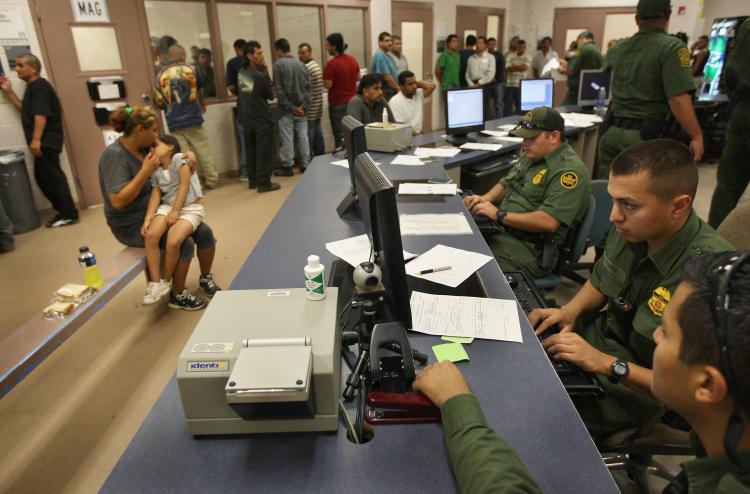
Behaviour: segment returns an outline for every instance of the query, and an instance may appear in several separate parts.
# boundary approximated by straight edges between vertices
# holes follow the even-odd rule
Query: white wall
[[[33,158],[28,150],[21,125],[20,113],[9,103],[0,105],[0,149],[17,148],[22,148],[26,150],[26,164],[37,208],[42,209],[51,207],[51,205],[38,188],[33,177]],[[22,12],[31,50],[31,52],[40,58],[43,66],[42,77],[49,78],[44,68],[45,64],[28,5],[27,0],[3,0],[0,4],[0,10],[17,10]],[[25,88],[25,83],[16,77],[15,71],[9,71],[9,65],[4,50],[0,49],[0,59],[10,77],[14,91],[22,99]],[[74,200],[78,201],[78,195],[70,168],[67,154],[64,149],[61,155],[61,165],[68,179]],[[54,80],[51,81],[54,86]]]
[[[713,20],[717,18],[733,17],[745,15],[750,15],[750,3],[746,0],[705,0],[703,7],[703,18],[705,21],[702,34],[708,34]]]

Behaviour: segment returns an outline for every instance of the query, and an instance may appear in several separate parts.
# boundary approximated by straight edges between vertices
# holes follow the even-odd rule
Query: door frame
[[[482,30],[477,29],[478,35],[483,35],[489,38],[495,36],[487,36],[487,34],[482,34],[486,29],[486,17],[490,15],[495,15],[499,16],[497,39],[497,51],[504,53],[505,49],[504,44],[505,34],[505,15],[506,13],[504,8],[483,7],[459,5],[456,6],[456,16],[455,31],[459,38],[460,49],[464,48],[465,39],[463,37],[463,32],[459,32],[459,20],[462,16],[467,14],[472,15],[485,15],[485,22]]]

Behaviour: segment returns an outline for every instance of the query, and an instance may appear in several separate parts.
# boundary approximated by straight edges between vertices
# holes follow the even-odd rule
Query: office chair
[[[582,220],[576,228],[571,239],[566,247],[562,250],[558,264],[551,274],[543,277],[534,279],[534,284],[541,289],[551,289],[561,283],[563,275],[577,281],[576,277],[581,278],[574,271],[578,261],[585,251],[589,243],[590,234],[596,213],[598,209],[597,204],[597,199],[592,195],[590,198],[590,203]]]
[[[654,459],[653,456],[658,455],[694,456],[696,452],[690,440],[690,430],[683,430],[687,424],[680,424],[678,429],[675,425],[668,423],[675,414],[668,412],[659,414],[655,418],[642,426],[617,432],[599,441],[597,445],[608,470],[624,470],[630,479],[634,481],[639,493],[644,494],[650,494],[648,475],[651,474],[671,482],[679,473],[668,468]]]
[[[717,229],[718,233],[730,242],[736,249],[741,250],[747,249],[750,245],[750,229],[746,226],[750,224],[750,200],[745,200],[738,203],[734,210],[724,219]]]

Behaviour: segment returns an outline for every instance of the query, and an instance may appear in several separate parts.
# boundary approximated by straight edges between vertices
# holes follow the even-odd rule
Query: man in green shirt
[[[455,88],[460,87],[459,77],[461,61],[458,51],[459,45],[459,40],[456,34],[450,34],[446,40],[446,49],[440,55],[437,61],[435,69],[435,73],[440,83],[441,90],[445,91],[451,88]]]
[[[670,0],[640,0],[637,7],[636,21],[639,27],[638,33],[617,43],[607,52],[605,70],[612,70],[612,97],[608,119],[609,128],[600,139],[596,178],[608,178],[611,161],[625,148],[642,141],[671,135],[671,115],[690,137],[690,148],[696,160],[700,161],[704,149],[702,131],[694,111],[692,94],[695,88],[690,69],[690,54],[688,48],[677,38],[666,33],[671,13]]]
[[[555,324],[561,332],[545,339],[544,346],[551,355],[573,363],[587,371],[611,378],[618,369],[630,367],[630,374],[619,379],[626,385],[603,379],[607,399],[576,400],[576,406],[595,442],[614,432],[644,424],[659,412],[659,403],[634,390],[647,388],[643,381],[650,378],[654,345],[653,333],[662,321],[663,310],[672,298],[681,279],[682,266],[689,257],[704,252],[720,252],[733,250],[732,246],[697,216],[692,207],[698,183],[698,169],[688,149],[676,141],[668,139],[656,139],[632,146],[620,154],[613,162],[607,189],[613,201],[610,220],[613,224],[601,259],[596,263],[590,279],[572,299],[560,309],[537,309],[529,314],[529,320],[540,335]]]
[[[732,112],[728,125],[717,174],[717,185],[713,195],[708,223],[716,229],[723,220],[734,208],[750,182],[750,115],[750,17],[741,24],[734,42],[734,48],[724,71],[724,80],[731,99]]]
[[[573,58],[567,63],[561,59],[561,67],[557,70],[561,73],[568,75],[568,93],[562,104],[563,106],[568,105],[577,105],[579,88],[580,74],[581,70],[588,70],[599,69],[603,66],[604,60],[600,50],[595,46],[593,33],[589,31],[583,31],[577,38],[577,49]]]
[[[546,107],[538,107],[525,115],[521,123],[510,134],[523,139],[523,152],[515,168],[486,194],[465,196],[464,203],[473,216],[484,216],[501,225],[505,233],[493,236],[490,246],[501,268],[505,271],[523,270],[533,278],[545,276],[555,267],[559,253],[569,233],[583,218],[590,200],[590,184],[586,167],[565,139],[563,118],[556,110]]]
[[[750,379],[750,346],[746,322],[750,317],[750,262],[730,258],[733,254],[706,254],[693,257],[685,266],[683,280],[665,309],[661,325],[655,333],[656,349],[653,356],[654,368],[643,391],[651,394],[690,422],[705,448],[707,456],[682,463],[683,475],[678,476],[690,493],[750,493]],[[479,405],[463,376],[455,365],[446,361],[428,367],[419,374],[413,384],[414,389],[425,394],[440,408],[447,448],[459,491],[463,493],[541,492],[510,444],[489,427]],[[729,278],[730,298],[727,324],[723,327],[715,318],[716,297],[727,265],[732,265],[734,272]],[[739,434],[732,434],[727,426],[731,416],[736,413],[736,420],[745,427]],[[727,358],[724,363],[717,337],[725,327]]]

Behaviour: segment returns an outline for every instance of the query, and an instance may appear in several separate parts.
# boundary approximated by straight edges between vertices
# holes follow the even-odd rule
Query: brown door
[[[607,17],[610,16],[610,20],[618,24],[625,24],[624,28],[632,25],[632,32],[638,31],[634,20],[635,8],[629,7],[613,8],[569,8],[555,9],[553,29],[553,48],[561,57],[565,56],[570,42],[575,40],[579,33],[587,30],[593,32],[595,44],[604,52],[606,51],[605,31],[614,27],[607,25]],[[560,105],[568,91],[567,84],[564,80],[555,83],[554,106]],[[616,29],[613,31],[623,33],[628,30]]]
[[[460,40],[460,45],[463,50],[465,41],[467,35],[472,34],[476,36],[484,36],[488,38],[496,38],[497,42],[497,50],[503,52],[505,49],[503,28],[504,24],[504,9],[498,9],[479,7],[456,6],[456,33]]]
[[[51,81],[57,90],[62,105],[66,147],[79,192],[81,206],[88,206],[102,202],[98,179],[98,160],[105,146],[103,131],[109,127],[96,125],[93,109],[97,103],[88,94],[87,83],[91,77],[119,76],[124,82],[126,97],[98,102],[119,106],[126,102],[132,105],[148,104],[153,74],[153,63],[150,58],[148,37],[142,0],[113,0],[107,1],[110,23],[75,23],[70,1],[56,0],[31,0],[36,4],[38,17],[35,21]]]
[[[432,67],[434,67],[432,42],[433,38],[433,12],[431,3],[403,2],[393,1],[392,6],[392,33],[401,36],[403,44],[402,53],[407,59],[409,70],[413,72],[417,80],[433,81]],[[423,107],[423,133],[432,132],[432,118],[431,105],[428,101]]]

